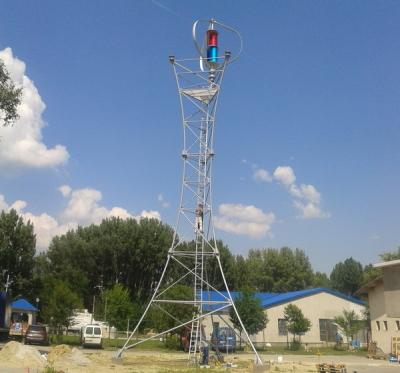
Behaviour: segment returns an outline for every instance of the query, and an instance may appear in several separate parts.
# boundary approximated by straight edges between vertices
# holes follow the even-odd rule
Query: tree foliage
[[[327,275],[325,273],[319,272],[317,271],[314,275],[313,285],[314,287],[331,288],[331,282]]]
[[[153,306],[149,315],[147,326],[153,327],[158,331],[167,330],[192,319],[194,311],[193,305],[183,304],[166,304],[162,303],[157,307]],[[178,284],[164,292],[160,298],[161,299],[170,299],[186,301],[193,300],[193,288],[182,284]],[[175,330],[171,334],[181,334],[183,330],[191,326],[189,324],[187,327],[183,327]]]
[[[104,300],[106,309],[105,308],[107,322],[108,321],[111,326],[115,326],[119,330],[124,330],[126,327],[128,318],[131,320],[136,318],[135,309],[129,295],[129,291],[120,284],[116,284],[110,289],[105,291],[103,295]]]
[[[48,277],[45,282],[45,285],[40,297],[42,305],[41,310],[42,310],[41,315],[45,322],[55,327],[68,327],[70,324],[70,318],[73,314],[73,310],[83,307],[81,301],[77,293],[70,288],[67,283],[56,279],[52,277]]]
[[[168,226],[155,219],[142,219],[138,222],[134,219],[128,219],[111,218],[102,221],[101,225],[92,225],[84,228],[80,227],[62,236],[54,238],[47,254],[52,273],[59,278],[71,284],[73,288],[78,289],[86,304],[90,304],[93,289],[100,284],[105,288],[111,288],[115,283],[119,283],[128,289],[131,299],[136,299],[143,302],[151,296],[160,277],[167,257],[167,253],[172,241],[172,229]]]
[[[348,310],[343,310],[343,314],[339,316],[335,317],[335,323],[338,324],[343,331],[346,336],[348,342],[353,339],[354,335],[364,327],[364,323],[357,315],[354,310],[346,311]]]
[[[22,88],[16,88],[15,85],[10,78],[9,74],[3,62],[0,59],[0,120],[4,126],[12,124],[18,117],[17,109],[21,100]]]
[[[298,290],[313,286],[313,271],[309,260],[303,250],[297,249],[293,250],[287,247],[284,247],[278,250],[274,249],[250,250],[247,261],[249,281],[250,286],[260,291],[267,292],[282,292]]]
[[[397,251],[391,252],[387,252],[380,254],[380,257],[382,261],[388,261],[400,259],[400,245],[397,249]]]
[[[8,275],[12,282],[9,289],[11,294],[15,297],[19,295],[24,295],[32,300],[32,278],[34,263],[35,248],[36,242],[33,226],[30,222],[24,222],[23,218],[19,216],[15,210],[11,209],[9,212],[3,211],[0,215],[0,274],[2,277],[2,286],[4,286]]]
[[[41,297],[41,310],[48,316],[58,312],[55,305],[46,297],[51,287],[57,285],[57,293],[72,293],[73,303],[91,309],[95,292],[97,297],[100,293],[97,289],[101,286],[107,296],[96,304],[99,317],[105,314],[105,301],[107,297],[108,319],[119,328],[124,328],[127,317],[135,322],[158,284],[173,237],[173,231],[171,227],[155,219],[126,219],[112,218],[104,220],[98,225],[79,227],[53,239],[48,251],[35,257],[35,238],[33,225],[19,216],[15,210],[1,212],[0,218],[0,281],[3,288],[8,273],[13,282],[9,290],[13,297],[21,295],[33,301],[37,295]],[[234,255],[222,241],[218,240],[216,244],[219,249],[221,263],[229,289],[250,288],[266,292],[281,292],[298,290],[313,287],[334,287],[341,292],[352,294],[358,289],[361,282],[373,277],[376,271],[371,265],[362,270],[361,264],[350,258],[334,266],[330,280],[323,272],[314,273],[308,258],[302,250],[286,248],[250,250],[248,256]],[[248,330],[252,333],[268,321],[260,311],[258,303],[246,292],[237,301],[244,320],[248,320]],[[204,269],[205,277],[218,289],[225,290],[218,262],[215,258],[208,261]],[[191,276],[186,276],[181,280],[180,285],[165,294],[177,299],[193,299]],[[166,273],[163,284],[170,284],[186,272],[172,260],[172,264]],[[193,311],[191,306],[177,307],[168,304],[168,312],[181,318],[191,318]],[[172,327],[176,324],[173,318],[169,321],[163,316],[154,326],[160,329],[166,326]],[[181,242],[179,250],[193,251],[195,242]],[[156,311],[157,315],[152,311],[150,321],[157,319],[161,311]],[[188,258],[182,258],[182,262],[192,269]],[[61,315],[57,322],[62,324],[61,320],[67,316]],[[241,302],[248,305],[242,307]]]
[[[254,293],[248,289],[244,289],[235,300],[235,305],[240,317],[247,332],[251,335],[255,334],[262,330],[266,327],[268,320],[267,315],[262,306],[260,300],[256,298]],[[232,306],[230,310],[230,319],[235,328],[242,332],[242,327],[236,314]]]
[[[362,283],[365,284],[373,280],[382,275],[382,269],[380,268],[376,268],[371,264],[369,264],[365,266],[363,272],[363,278]]]
[[[287,323],[287,330],[293,334],[293,340],[296,341],[296,335],[299,336],[299,341],[301,336],[301,335],[305,333],[310,330],[311,326],[310,320],[303,315],[303,313],[299,307],[293,304],[288,304],[284,309],[284,317]]]
[[[342,262],[337,263],[334,267],[331,273],[330,278],[333,288],[345,294],[349,295],[353,295],[360,287],[363,281],[363,269],[362,265],[351,257]]]

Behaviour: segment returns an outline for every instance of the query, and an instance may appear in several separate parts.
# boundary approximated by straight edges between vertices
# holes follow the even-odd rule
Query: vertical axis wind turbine
[[[124,351],[149,339],[155,338],[184,327],[190,337],[188,345],[189,362],[199,363],[200,348],[212,343],[206,338],[202,322],[209,317],[218,317],[226,323],[219,313],[232,307],[240,323],[244,335],[254,352],[256,364],[263,364],[240,318],[228,287],[223,270],[214,230],[211,195],[212,187],[211,171],[214,154],[214,136],[216,111],[223,78],[226,67],[240,56],[242,49],[242,39],[240,34],[234,29],[215,20],[197,20],[193,25],[193,40],[200,58],[178,60],[173,56],[168,57],[174,71],[179,95],[183,127],[183,174],[180,201],[173,239],[164,269],[152,297],[139,321],[124,345],[116,354],[119,358]],[[133,336],[138,330],[150,308],[154,308],[162,314],[166,315],[174,322],[173,326],[154,336],[137,341],[132,341]],[[217,28],[234,35],[239,39],[240,47],[236,56],[231,56],[231,52],[225,52],[223,56],[218,55],[218,41],[219,33]],[[193,289],[192,299],[174,299],[172,289],[180,284],[190,285]],[[181,320],[177,314],[172,314],[168,304],[189,308],[191,316],[188,320]],[[200,24],[207,27],[204,41],[199,45],[197,38],[197,29]]]

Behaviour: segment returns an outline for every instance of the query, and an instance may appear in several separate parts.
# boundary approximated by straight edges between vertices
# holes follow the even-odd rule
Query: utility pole
[[[7,295],[9,287],[13,282],[14,281],[10,280],[10,276],[11,275],[7,274],[7,280],[5,286],[5,291],[6,295]]]
[[[95,307],[95,293],[93,296],[92,314],[91,317],[91,324],[93,324],[94,317]]]

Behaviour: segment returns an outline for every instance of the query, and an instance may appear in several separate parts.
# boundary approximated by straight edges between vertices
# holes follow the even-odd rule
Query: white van
[[[100,326],[96,324],[88,324],[90,325],[83,326],[81,329],[81,345],[84,347],[97,347],[101,348],[102,346],[102,330]]]

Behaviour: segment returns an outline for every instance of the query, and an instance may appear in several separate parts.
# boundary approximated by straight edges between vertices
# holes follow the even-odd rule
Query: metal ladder
[[[198,320],[193,320],[191,326],[190,343],[189,350],[189,354],[193,361],[197,362],[198,355],[199,351],[199,337],[200,321]],[[198,318],[198,315],[193,316]]]
[[[203,230],[203,217],[204,210],[201,213],[201,227],[195,226],[196,241],[194,271],[197,276],[194,277],[194,298],[196,310],[193,314],[193,319],[191,324],[191,328],[189,350],[189,362],[196,364],[199,362],[200,354],[200,345],[202,340],[201,321],[199,318],[202,314],[203,311],[201,302],[203,301],[202,297],[203,291],[203,280],[203,258],[204,243]],[[205,173],[206,159],[202,157],[199,157],[198,162],[199,173],[204,176],[199,176],[198,185],[198,199],[197,204],[202,206],[202,210],[208,208],[204,204],[204,180],[203,180]],[[207,132],[204,119],[201,124],[201,131],[199,141],[199,154],[204,154],[207,146]]]

